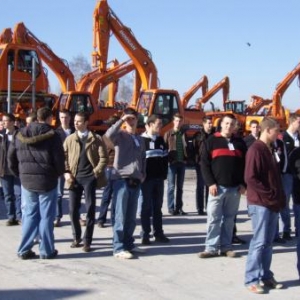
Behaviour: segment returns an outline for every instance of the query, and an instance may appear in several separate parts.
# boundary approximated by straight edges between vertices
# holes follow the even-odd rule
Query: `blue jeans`
[[[280,211],[280,215],[282,220],[283,226],[283,232],[285,232],[290,233],[291,229],[291,220],[289,202],[290,204],[290,198],[292,194],[293,184],[293,175],[289,174],[284,174],[282,177],[284,190],[286,198],[286,204],[285,208]]]
[[[210,252],[218,252],[219,248],[223,252],[227,251],[232,249],[232,239],[234,224],[234,220],[236,215],[238,211],[240,199],[240,194],[237,187],[233,187],[227,188],[222,186],[218,186],[218,192],[217,196],[213,196],[209,193],[207,208],[207,229],[206,246],[205,251]]]
[[[252,220],[253,236],[250,243],[249,248],[247,259],[245,275],[245,285],[258,284],[260,280],[267,280],[273,278],[273,274],[270,269],[272,258],[272,244],[275,236],[278,219],[278,213],[272,211],[265,207],[256,205],[248,205],[248,213]]]
[[[162,236],[163,234],[162,223],[162,213],[161,211],[163,202],[164,188],[164,179],[150,179],[143,182],[141,187],[142,191],[143,198],[141,212],[141,224],[142,228],[141,235],[142,238],[149,238],[151,230],[151,218],[152,216],[153,229],[153,233],[155,237]]]
[[[168,189],[167,193],[168,203],[168,209],[169,211],[182,209],[183,203],[182,198],[183,192],[183,188],[185,173],[185,164],[181,162],[175,162],[177,163],[169,164],[168,171]],[[175,205],[174,205],[175,183],[176,181],[176,198]]]
[[[56,219],[61,219],[63,216],[62,201],[64,193],[64,189],[65,179],[63,175],[58,178],[57,192],[58,192],[57,198],[56,213]]]
[[[140,191],[140,184],[135,188],[129,187],[125,179],[119,179],[113,181],[113,208],[115,212],[115,216],[113,226],[113,252],[116,253],[122,251],[131,251],[134,247],[134,240],[133,236],[136,225],[137,204]]]
[[[112,168],[111,167],[107,167],[105,172],[107,181],[107,185],[105,187],[103,191],[98,220],[98,222],[105,224],[107,220],[107,216],[108,208],[110,204],[112,198],[113,190],[113,182],[111,179]],[[111,223],[113,223],[114,213],[113,209],[111,209]]]
[[[22,186],[22,202],[24,206],[23,208],[22,227],[22,239],[18,250],[18,254],[21,255],[29,251],[33,246],[33,242],[39,232],[40,242],[39,247],[40,255],[50,256],[54,251],[54,224],[57,194],[57,187],[47,192],[33,192],[26,189]]]
[[[299,276],[300,279],[300,205],[298,204],[294,204],[294,208],[295,224],[297,235],[297,268]]]
[[[21,220],[22,218],[21,203],[21,186],[20,179],[11,175],[3,175],[5,176],[1,177],[1,182],[3,190],[4,198],[7,211],[7,215],[9,220]]]

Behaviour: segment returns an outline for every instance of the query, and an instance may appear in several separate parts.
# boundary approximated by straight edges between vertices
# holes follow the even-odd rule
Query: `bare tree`
[[[80,54],[76,56],[69,62],[70,71],[71,70],[73,74],[76,81],[77,82],[83,75],[92,70],[91,66],[86,57],[85,57],[81,54]]]
[[[130,74],[125,76],[119,80],[118,93],[118,100],[122,102],[125,102],[130,103],[132,98],[133,90],[133,78]]]

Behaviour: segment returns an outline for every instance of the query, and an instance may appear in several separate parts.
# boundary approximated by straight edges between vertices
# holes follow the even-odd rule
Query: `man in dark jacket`
[[[15,141],[11,143],[8,154],[8,161],[9,167],[13,174],[20,177],[22,188],[22,202],[24,206],[22,224],[22,237],[18,252],[18,256],[22,259],[30,259],[35,257],[35,253],[31,250],[33,246],[33,242],[38,232],[40,239],[39,251],[40,249],[40,258],[45,259],[54,258],[58,253],[54,246],[54,225],[57,191],[57,187],[58,177],[64,173],[64,154],[62,144],[58,135],[50,126],[52,119],[52,111],[48,108],[44,107],[39,109],[37,113],[38,123],[32,123],[27,127],[22,129],[17,135]]]
[[[62,144],[63,144],[66,138],[75,131],[74,127],[71,127],[71,115],[69,111],[65,109],[59,112],[59,114],[60,125],[56,130],[56,131],[60,137]],[[63,199],[65,180],[63,175],[59,177],[58,182],[58,190],[57,201],[56,214],[56,218],[54,224],[55,227],[59,227],[61,223],[61,219],[63,215],[62,204],[62,197]]]
[[[206,213],[203,208],[206,207],[208,198],[208,188],[205,184],[202,174],[201,169],[201,158],[204,147],[204,143],[211,134],[213,134],[213,124],[211,118],[205,116],[203,119],[202,128],[194,134],[193,139],[193,144],[195,151],[195,168],[197,177],[196,178],[196,205],[197,211],[199,215],[206,215]]]
[[[17,225],[21,223],[22,216],[21,209],[21,188],[20,179],[12,174],[8,167],[7,158],[7,154],[9,147],[10,143],[14,140],[15,136],[19,129],[14,125],[15,121],[15,116],[9,113],[5,113],[2,118],[3,124],[3,129],[0,133],[0,177],[3,190],[5,204],[6,206],[8,219],[6,223],[7,226]]]
[[[156,242],[166,243],[170,240],[164,235],[162,221],[162,213],[161,211],[163,202],[164,188],[164,181],[167,177],[168,167],[168,152],[166,144],[163,138],[159,135],[162,125],[162,118],[156,115],[151,115],[147,121],[147,131],[141,135],[145,143],[146,153],[146,177],[141,187],[143,199],[141,209],[141,222],[142,230],[141,234],[142,240],[142,244],[146,245],[150,245],[151,218],[152,216],[153,232]]]
[[[293,204],[295,223],[297,242],[297,268],[299,277],[300,279],[300,147],[296,147],[291,153],[289,159],[289,164],[291,173],[293,176],[293,187],[292,191],[293,199]]]
[[[292,195],[293,180],[293,176],[290,169],[289,162],[286,167],[283,171],[283,184],[286,197],[286,205],[284,209],[280,213],[283,226],[283,231],[282,238],[288,241],[292,239],[291,234],[291,227],[290,204],[290,199]],[[283,132],[282,139],[285,145],[288,157],[289,157],[293,150],[300,147],[300,137],[299,133],[300,127],[300,116],[296,114],[291,114],[289,117],[289,125],[286,131]]]

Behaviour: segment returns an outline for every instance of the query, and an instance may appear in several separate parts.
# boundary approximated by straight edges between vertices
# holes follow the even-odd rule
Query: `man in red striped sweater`
[[[247,150],[246,145],[243,139],[233,134],[235,129],[236,120],[233,114],[227,114],[222,118],[221,125],[221,130],[210,137],[205,142],[205,147],[201,159],[202,175],[207,186],[209,186],[209,194],[207,208],[207,233],[205,245],[205,251],[199,253],[199,258],[209,258],[218,256],[237,257],[237,253],[232,250],[232,238],[235,214],[237,214],[241,194],[245,192],[244,178],[245,155]]]

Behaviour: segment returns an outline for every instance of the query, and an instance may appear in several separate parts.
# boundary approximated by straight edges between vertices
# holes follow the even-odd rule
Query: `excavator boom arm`
[[[39,53],[41,58],[51,69],[55,73],[59,80],[63,92],[69,90],[75,90],[76,86],[74,76],[68,66],[66,61],[60,58],[52,51],[48,45],[38,39],[31,31],[27,29],[24,23],[18,23],[15,27],[13,33],[13,42],[17,44],[26,44],[32,46],[37,49]]]
[[[109,6],[106,0],[99,0],[94,11],[94,48],[99,50],[98,56],[93,55],[99,60],[100,71],[106,70],[110,31],[114,34],[116,38],[133,62],[138,72],[141,79],[143,89],[154,89],[158,88],[158,83],[157,70],[149,52],[143,48],[134,36],[131,30],[123,24]]]

